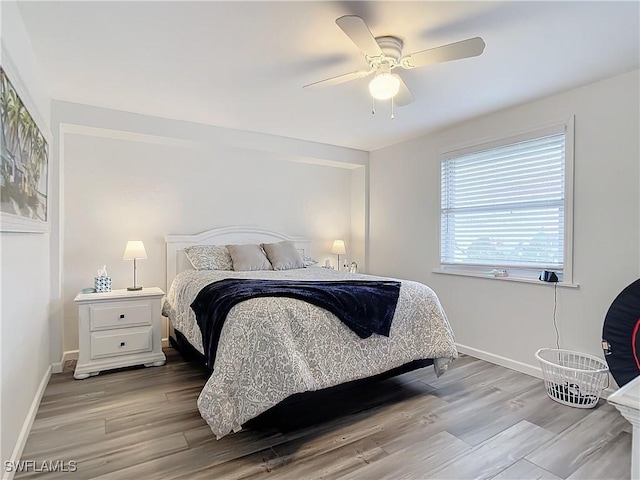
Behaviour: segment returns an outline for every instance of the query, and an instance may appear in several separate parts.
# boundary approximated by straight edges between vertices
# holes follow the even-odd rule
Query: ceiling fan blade
[[[483,53],[485,46],[483,39],[479,37],[475,37],[470,39],[414,53],[403,57],[401,61],[401,66],[406,69],[414,68],[432,64],[450,61],[465,58],[477,56]]]
[[[336,23],[361,51],[365,56],[374,57],[384,54],[367,26],[360,17],[353,15],[347,15],[341,17],[336,20]]]
[[[393,100],[396,105],[400,107],[408,105],[414,101],[413,95],[403,80],[400,76],[396,74],[396,76],[400,79],[400,83],[399,90]]]
[[[316,88],[321,87],[332,86],[344,83],[361,78],[363,78],[367,76],[373,72],[373,69],[368,71],[357,71],[341,75],[306,85],[302,88]]]

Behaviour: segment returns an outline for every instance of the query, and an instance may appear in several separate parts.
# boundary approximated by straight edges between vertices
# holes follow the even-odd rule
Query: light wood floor
[[[446,479],[486,478],[507,479],[624,479],[630,477],[631,425],[602,399],[596,409],[579,409],[560,405],[547,397],[540,380],[463,355],[448,373],[437,380],[431,367],[379,382],[352,388],[268,415],[241,432],[216,441],[197,411],[196,399],[207,377],[204,369],[183,361],[175,351],[167,348],[168,364],[163,367],[125,369],[82,380],[74,380],[70,370],[51,378],[24,451],[22,460],[78,462],[76,473],[19,473],[16,477],[128,479],[245,479],[249,478]]]

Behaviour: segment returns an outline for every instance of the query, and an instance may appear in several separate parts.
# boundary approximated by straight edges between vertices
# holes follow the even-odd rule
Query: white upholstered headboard
[[[197,234],[169,234],[164,236],[166,244],[166,284],[167,292],[177,274],[185,270],[193,269],[184,252],[184,248],[195,245],[216,245],[273,243],[285,240],[292,241],[301,252],[308,254],[311,239],[301,236],[291,236],[261,228],[248,226],[228,226],[213,229]]]

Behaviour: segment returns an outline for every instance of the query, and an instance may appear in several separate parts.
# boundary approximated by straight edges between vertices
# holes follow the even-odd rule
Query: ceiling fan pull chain
[[[372,112],[371,110],[372,115],[375,115],[375,98],[372,97]]]
[[[391,101],[391,119],[393,120],[395,118],[394,115],[394,99],[392,96]]]

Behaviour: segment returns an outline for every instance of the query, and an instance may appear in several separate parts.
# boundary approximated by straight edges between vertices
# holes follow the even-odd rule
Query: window
[[[509,277],[537,278],[542,269],[556,271],[563,282],[572,281],[567,271],[570,266],[570,229],[572,184],[572,154],[572,130],[567,134],[568,124],[488,145],[473,147],[448,153],[443,157],[441,167],[441,268],[445,270],[459,270],[480,273],[491,272],[503,276],[503,269]]]

